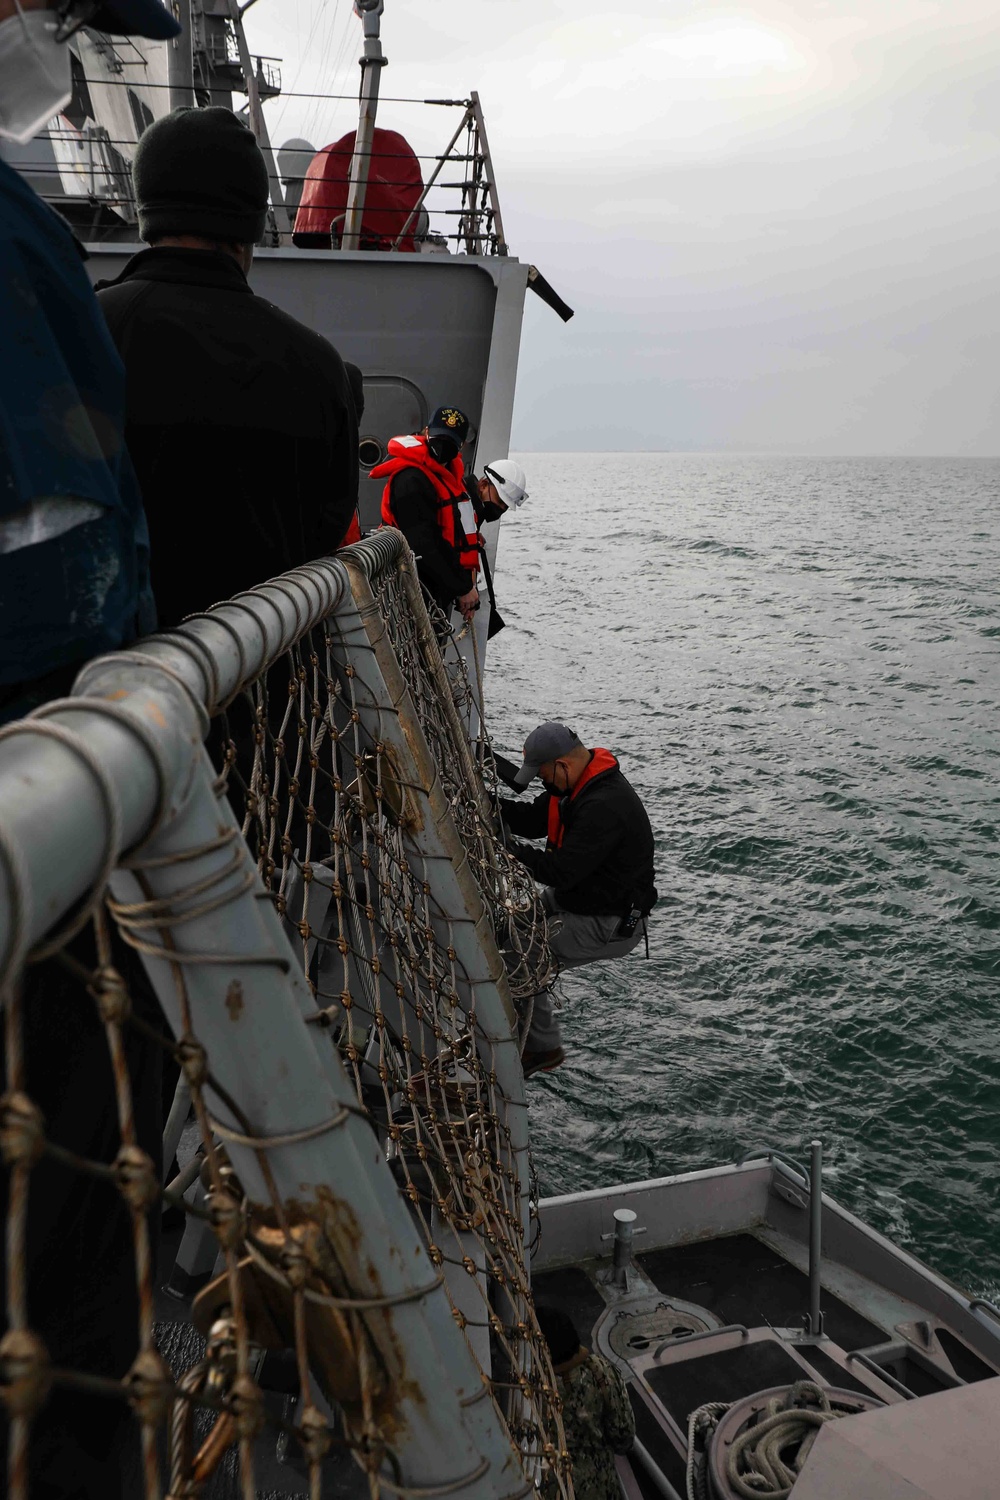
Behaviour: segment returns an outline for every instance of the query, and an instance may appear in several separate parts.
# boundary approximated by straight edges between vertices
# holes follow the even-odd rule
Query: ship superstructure
[[[425,183],[406,235],[414,249],[365,249],[365,203],[383,57],[379,32],[383,0],[364,0],[358,7],[365,33],[359,120],[354,140],[347,219],[324,250],[293,245],[295,213],[314,148],[297,138],[273,151],[263,105],[281,93],[280,61],[251,53],[236,0],[190,0],[190,28],[176,43],[113,40],[86,28],[71,40],[74,95],[66,110],[44,133],[9,157],[42,196],[68,217],[88,247],[93,279],[113,278],[140,245],[129,166],[144,127],[174,106],[238,105],[257,135],[271,174],[271,213],[252,275],[253,288],[325,336],[364,372],[365,414],[360,444],[362,528],[378,525],[381,486],[365,477],[384,457],[390,436],[419,429],[440,403],[458,405],[472,420],[466,467],[507,455],[525,290],[529,286],[565,318],[572,314],[536,268],[512,256],[506,241],[496,180],[479,96],[410,102],[434,116],[444,149],[419,160]],[[498,527],[487,527],[487,553],[494,562]]]

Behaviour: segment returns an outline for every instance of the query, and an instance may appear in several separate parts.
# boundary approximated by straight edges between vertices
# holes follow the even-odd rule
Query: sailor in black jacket
[[[561,970],[629,953],[643,938],[646,917],[658,898],[654,883],[654,840],[648,816],[639,798],[622,773],[614,756],[604,748],[589,749],[564,725],[548,721],[531,732],[525,744],[521,770],[498,757],[498,769],[505,782],[520,789],[539,775],[545,790],[525,807],[505,799],[500,807],[507,832],[527,838],[547,838],[544,851],[508,839],[508,846],[544,886],[551,951]],[[565,1057],[549,993],[535,995],[530,1031],[522,1060],[525,1076],[559,1067]]]
[[[228,109],[177,110],[149,125],[138,146],[133,170],[141,235],[152,247],[132,256],[117,279],[98,288],[99,301],[127,372],[126,439],[142,490],[151,539],[151,569],[161,628],[338,548],[353,518],[358,498],[357,419],[342,358],[326,339],[253,292],[247,278],[255,244],[264,227],[269,187],[267,171],[253,135]]]

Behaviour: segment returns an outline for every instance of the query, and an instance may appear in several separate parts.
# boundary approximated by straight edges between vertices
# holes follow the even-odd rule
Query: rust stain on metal
[[[392,1308],[373,1310],[364,1320],[384,1383],[374,1402],[384,1431],[397,1430],[401,1423],[398,1407],[404,1401],[413,1406],[427,1405],[427,1394],[409,1371],[405,1351],[397,1336]],[[335,1196],[325,1185],[316,1188],[317,1202],[315,1211],[326,1240],[336,1251],[341,1262],[356,1265],[367,1281],[367,1288],[354,1287],[353,1295],[377,1297],[386,1295],[377,1271],[367,1255],[364,1230],[350,1206]]]
[[[244,999],[241,981],[233,980],[228,987],[225,999],[225,1005],[231,1021],[239,1021],[244,1009]]]
[[[313,1293],[306,1325],[309,1364],[325,1392],[343,1406],[351,1422],[364,1422],[368,1405],[383,1440],[391,1442],[409,1425],[400,1408],[427,1401],[408,1367],[394,1330],[392,1308],[361,1309],[357,1321],[349,1315],[350,1300],[380,1296],[379,1281],[364,1252],[364,1232],[351,1208],[327,1189],[320,1188],[315,1201],[285,1200],[285,1214],[293,1242],[290,1246],[271,1209],[255,1209],[249,1233],[257,1256],[267,1263],[268,1270],[251,1256],[240,1260],[238,1270],[244,1290],[247,1320],[252,1340],[267,1349],[283,1349],[295,1345],[294,1283]],[[198,1294],[192,1307],[192,1322],[204,1334],[231,1299],[226,1272]],[[357,1286],[355,1268],[363,1269],[367,1285]],[[358,1348],[357,1339],[364,1340],[365,1354]]]

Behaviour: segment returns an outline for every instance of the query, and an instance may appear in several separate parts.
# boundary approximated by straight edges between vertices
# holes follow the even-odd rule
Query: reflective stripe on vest
[[[444,539],[457,553],[460,566],[472,572],[474,581],[478,571],[483,540],[477,529],[474,509],[464,485],[464,467],[460,456],[446,466],[438,463],[429,452],[426,440],[421,434],[397,436],[389,441],[387,460],[371,469],[369,477],[386,479],[381,505],[382,520],[386,525],[398,526],[392,507],[391,484],[394,477],[407,468],[415,468],[425,475],[432,485],[438,499],[438,524]]]
[[[562,846],[565,830],[563,811],[579,794],[588,783],[602,773],[618,766],[616,758],[606,749],[597,747],[592,750],[592,757],[570,794],[550,794],[547,814],[548,820],[547,829],[548,849],[556,849]]]

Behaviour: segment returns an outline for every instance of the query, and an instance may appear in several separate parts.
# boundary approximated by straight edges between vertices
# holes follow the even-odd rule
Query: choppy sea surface
[[[491,643],[486,686],[497,745],[516,754],[527,730],[545,717],[566,720],[590,743],[609,746],[645,799],[656,834],[660,902],[649,925],[652,953],[569,973],[561,982],[567,1065],[530,1088],[534,1152],[546,1194],[720,1164],[763,1142],[797,1155],[816,1134],[826,1143],[831,1193],[877,1228],[971,1290],[996,1298],[1000,1279],[1000,460],[817,459],[657,454],[525,455],[531,501],[501,528],[497,592],[508,627]]]

